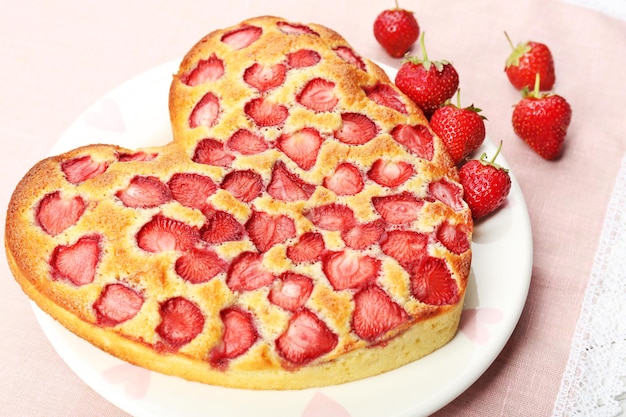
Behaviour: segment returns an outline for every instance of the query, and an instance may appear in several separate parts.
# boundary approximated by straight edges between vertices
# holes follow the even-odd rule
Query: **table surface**
[[[597,2],[593,5],[614,12],[617,17],[571,3],[552,0],[499,1],[495,0],[401,0],[401,6],[414,10],[423,31],[427,32],[430,58],[452,60],[461,77],[462,102],[483,108],[489,137],[504,143],[503,152],[524,193],[533,230],[534,253],[531,286],[525,308],[514,333],[492,366],[465,392],[438,412],[436,416],[550,416],[564,371],[610,195],[626,146],[623,123],[626,94],[622,79],[626,61],[626,14],[623,2]],[[178,59],[202,36],[214,29],[232,25],[248,17],[266,14],[282,16],[294,21],[321,23],[338,31],[363,55],[397,68],[401,61],[387,57],[373,37],[372,24],[377,14],[394,3],[371,0],[231,1],[227,2],[110,0],[106,2],[26,0],[12,3],[2,0],[4,7],[0,17],[0,133],[5,149],[0,155],[1,205],[6,208],[14,186],[33,164],[46,156],[63,132],[86,108],[119,84],[157,65]],[[38,325],[29,302],[12,277],[4,257],[0,262],[0,285],[2,289],[0,355],[0,414],[14,416],[96,416],[121,417],[127,415],[81,381],[55,352]],[[554,90],[570,102],[574,113],[562,159],[550,162],[541,159],[513,134],[510,122],[512,107],[521,96],[508,82],[502,68],[510,50],[503,31],[516,40],[534,39],[550,45],[556,62],[557,82]]]

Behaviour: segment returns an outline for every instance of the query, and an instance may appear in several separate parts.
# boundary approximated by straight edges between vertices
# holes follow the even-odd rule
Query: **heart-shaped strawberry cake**
[[[354,51],[338,33],[319,25],[294,23],[275,17],[258,17],[207,35],[187,53],[171,83],[169,102],[174,140],[166,146],[133,150],[110,145],[89,145],[38,162],[17,185],[8,208],[5,239],[8,261],[18,283],[40,307],[77,335],[123,360],[170,375],[221,386],[257,389],[296,389],[347,382],[391,370],[429,354],[448,342],[457,330],[470,269],[472,221],[455,168],[440,139],[433,134],[420,110],[394,86],[382,69]]]

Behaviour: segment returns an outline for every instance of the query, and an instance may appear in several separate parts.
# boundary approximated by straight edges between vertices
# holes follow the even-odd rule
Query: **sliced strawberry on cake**
[[[375,63],[360,54],[336,32],[323,26],[264,16],[212,31],[192,46],[170,79],[169,102],[172,141],[164,146],[134,149],[111,145],[88,145],[39,161],[17,185],[7,211],[5,241],[9,266],[25,293],[47,313],[82,338],[120,359],[159,372],[207,384],[244,389],[291,390],[339,384],[377,375],[419,359],[448,343],[457,334],[471,263],[472,216],[458,181],[458,172],[439,137],[433,134],[422,112]]]

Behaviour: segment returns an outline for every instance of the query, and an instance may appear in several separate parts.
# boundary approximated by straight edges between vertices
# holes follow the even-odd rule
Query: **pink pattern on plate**
[[[125,132],[125,126],[122,113],[116,100],[112,98],[108,97],[103,99],[97,104],[97,108],[84,114],[84,119],[87,124],[92,127],[101,130],[117,132],[121,133]]]
[[[126,363],[123,363],[102,371],[102,377],[108,382],[114,384],[124,384],[125,393],[131,397],[137,399],[141,399],[147,394],[150,384],[150,377],[151,373],[149,370]]]
[[[494,308],[485,307],[481,308],[469,309],[463,311],[460,324],[460,330],[475,343],[484,344],[489,341],[490,335],[487,325],[495,324],[501,321],[503,317],[503,313],[501,310]]]
[[[302,417],[351,417],[347,410],[336,401],[321,392],[316,392],[303,412]]]

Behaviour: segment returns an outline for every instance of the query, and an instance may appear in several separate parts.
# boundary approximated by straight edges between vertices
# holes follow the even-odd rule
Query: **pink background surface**
[[[497,360],[474,385],[435,416],[545,416],[551,413],[564,370],[611,190],[626,147],[623,124],[626,95],[622,77],[626,66],[626,22],[580,7],[557,1],[437,0],[402,0],[401,5],[415,11],[422,30],[426,31],[430,58],[451,60],[460,74],[463,104],[476,104],[487,118],[488,137],[504,141],[503,153],[521,185],[528,206],[533,230],[534,258],[533,275],[527,304],[515,332]],[[67,127],[89,106],[119,84],[159,64],[180,58],[205,33],[256,15],[274,14],[296,21],[321,23],[341,32],[360,54],[398,68],[399,60],[388,58],[373,38],[371,26],[377,14],[394,3],[370,0],[264,1],[130,1],[112,0],[105,2],[24,0],[3,8],[0,21],[0,135],[4,149],[0,156],[2,221],[13,187],[30,167],[45,156]],[[55,353],[36,322],[27,298],[13,280],[4,257],[0,262],[0,317],[2,333],[0,340],[0,414],[14,416],[86,416],[120,417],[127,415],[86,386]],[[556,162],[543,161],[514,135],[510,122],[512,107],[520,98],[502,71],[510,49],[503,33],[505,29],[514,40],[533,39],[550,45],[556,62],[557,80],[555,90],[570,102],[574,113],[563,158]]]

